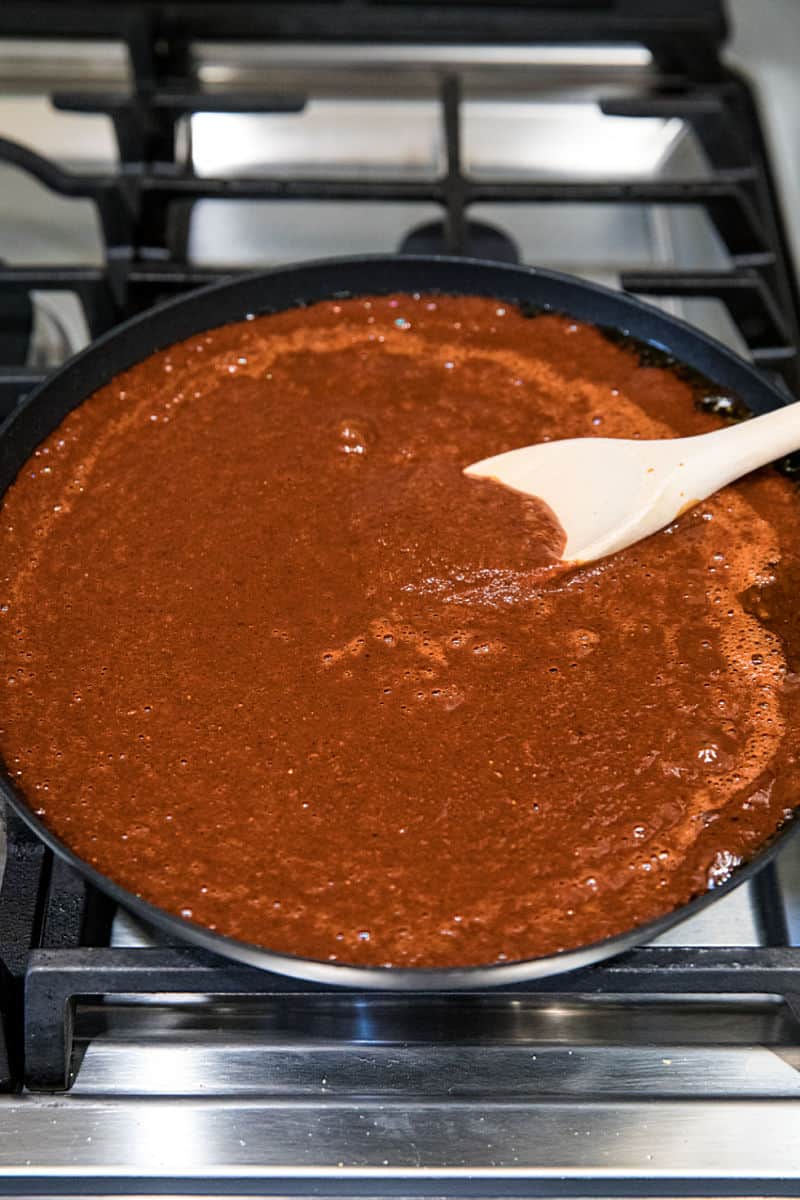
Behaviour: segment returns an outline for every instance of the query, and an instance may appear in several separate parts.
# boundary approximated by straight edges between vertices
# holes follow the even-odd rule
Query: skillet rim
[[[0,425],[0,500],[37,444],[58,426],[66,413],[90,397],[104,382],[156,351],[199,332],[245,318],[248,313],[269,312],[346,296],[419,291],[488,296],[514,303],[532,303],[522,292],[540,287],[577,300],[577,308],[554,301],[534,301],[541,306],[631,336],[664,350],[680,364],[699,370],[718,386],[731,388],[752,413],[784,405],[788,398],[751,364],[707,334],[633,296],[559,272],[525,266],[449,256],[375,254],[306,261],[221,280],[155,306],[106,332],[60,367],[29,394]],[[222,957],[317,984],[392,990],[427,991],[506,986],[560,975],[615,956],[674,927],[754,877],[800,830],[800,821],[789,818],[754,856],[735,869],[728,879],[669,912],[604,939],[544,957],[463,967],[432,968],[365,966],[300,957],[243,942],[166,911],[125,888],[81,858],[36,816],[0,758],[0,797],[43,842],[99,890],[149,924]],[[247,303],[245,299],[261,287],[279,289],[285,281],[287,294],[276,305]],[[237,310],[208,321],[204,315],[218,300]],[[375,275],[366,285],[346,285],[345,279],[362,271]],[[65,407],[57,403],[62,390],[81,393]],[[414,278],[437,272],[443,277],[433,283]],[[148,340],[149,349],[134,352],[139,337]],[[57,412],[56,420],[45,419],[45,405]],[[313,291],[313,300],[303,294],[303,283]],[[167,333],[170,317],[179,331]],[[470,273],[478,274],[477,286],[470,283]],[[14,448],[15,433],[19,435],[22,446]],[[447,286],[462,276],[461,287]],[[87,368],[91,382],[81,383]]]

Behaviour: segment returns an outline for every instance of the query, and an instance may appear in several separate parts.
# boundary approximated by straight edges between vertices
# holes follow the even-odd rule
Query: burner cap
[[[513,240],[506,233],[484,222],[467,221],[464,243],[459,252],[468,256],[517,264],[520,260],[519,252]],[[444,221],[438,220],[420,226],[410,231],[400,243],[399,254],[445,254],[452,253],[447,244]]]

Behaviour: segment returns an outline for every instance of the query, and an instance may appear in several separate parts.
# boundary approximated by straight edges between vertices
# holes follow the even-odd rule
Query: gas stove
[[[797,61],[800,17],[792,1],[560,0],[490,4],[329,0],[323,3],[71,3],[8,0],[0,10],[0,412],[7,413],[41,378],[87,341],[163,298],[240,271],[335,253],[446,251],[555,267],[646,296],[736,348],[793,393],[800,387],[798,289],[793,260],[800,258]],[[0,903],[0,1193],[15,1195],[262,1195],[795,1195],[800,1184],[800,846],[797,839],[753,882],[653,944],[603,965],[527,987],[474,993],[389,995],[329,989],[274,976],[164,942],[91,889],[8,815]]]

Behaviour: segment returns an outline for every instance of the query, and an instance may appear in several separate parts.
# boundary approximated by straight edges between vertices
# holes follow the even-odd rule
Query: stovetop
[[[724,14],[717,0],[564,0],[492,5],[334,0],[318,3],[70,3],[7,0],[0,10],[0,409],[4,413],[73,350],[156,300],[240,270],[328,254],[415,249],[479,254],[555,267],[647,296],[748,355],[789,393],[800,385],[795,257],[800,257],[800,112],[794,68],[800,54],[800,16],[791,0],[728,3],[733,33],[724,41]],[[758,879],[650,946],[607,964],[529,988],[451,995],[384,995],[313,987],[165,944],[91,890],[12,821],[0,903],[0,1193],[89,1194],[636,1195],[787,1194],[800,1183],[800,838]]]

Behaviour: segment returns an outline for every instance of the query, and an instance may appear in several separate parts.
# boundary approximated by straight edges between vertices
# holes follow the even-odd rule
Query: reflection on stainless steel
[[[302,112],[294,114],[251,114],[201,113],[191,118],[194,167],[200,176],[238,176],[251,177],[265,174],[298,177],[335,174],[341,177],[360,177],[364,171],[383,178],[432,178],[444,169],[444,148],[437,101],[433,98],[402,101],[311,101]]]
[[[144,1103],[140,1100],[53,1100],[47,1105],[25,1098],[8,1105],[0,1161],[7,1189],[16,1176],[47,1181],[50,1187],[100,1176],[110,1192],[125,1188],[125,1179],[140,1178],[145,1163],[148,1176],[236,1180],[373,1177],[376,1185],[393,1178],[415,1181],[489,1177],[508,1186],[523,1180],[579,1179],[588,1175],[608,1181],[679,1180],[688,1173],[697,1180],[777,1180],[798,1174],[797,1100],[774,1099],[728,1103],[698,1101],[692,1105],[692,1123],[704,1136],[687,1138],[687,1108],[679,1101],[589,1101],[579,1105],[540,1101],[464,1104],[448,1099],[417,1104],[376,1102],[358,1097],[341,1101],[239,1100],[234,1107],[219,1098],[178,1099]],[[37,1148],[35,1160],[21,1164],[13,1148],[21,1141]]]
[[[503,992],[438,996],[298,992],[250,999],[152,998],[150,1004],[81,1002],[76,1019],[76,1077],[71,1093],[0,1098],[0,1178],[56,1194],[102,1181],[104,1195],[151,1189],[163,1175],[227,1188],[272,1187],[305,1177],[352,1187],[359,1178],[379,1189],[393,1180],[457,1190],[467,1178],[492,1180],[492,1187],[543,1187],[556,1176],[585,1188],[587,1177],[644,1195],[656,1179],[676,1190],[689,1174],[699,1189],[722,1187],[725,1179],[779,1180],[800,1175],[800,1140],[796,1136],[800,1075],[797,1029],[784,1004],[768,997],[642,1000],[633,1005],[610,997],[541,997]],[[142,929],[118,921],[116,942],[146,943]]]
[[[249,73],[263,77],[263,69],[293,66],[308,70],[344,67],[351,69],[360,65],[369,69],[383,69],[396,65],[416,70],[419,66],[445,66],[452,69],[474,66],[497,67],[557,67],[562,74],[570,68],[611,68],[618,79],[621,69],[649,67],[653,58],[646,48],[637,44],[603,45],[560,44],[556,45],[505,45],[501,44],[459,45],[371,43],[334,44],[312,43],[250,44],[198,40],[194,43],[193,52],[195,65],[201,77],[208,77],[215,71],[227,71],[226,82],[238,82]]]
[[[37,39],[0,39],[0,87],[4,94],[34,94],[64,87],[103,88],[113,87],[123,89],[130,84],[130,68],[126,49],[121,42],[106,40],[83,40],[48,42]]]
[[[323,44],[303,43],[251,44],[196,41],[192,51],[198,80],[209,93],[227,89],[263,92],[267,78],[271,87],[314,97],[366,95],[405,96],[434,91],[443,72],[458,70],[468,94],[506,93],[518,87],[524,95],[532,90],[574,96],[591,87],[623,91],[652,80],[652,56],[644,47],[632,45],[602,46],[471,45]]]
[[[370,996],[359,1013],[348,1000],[349,1011],[337,1020],[317,1000],[307,1022],[323,1027],[323,1038],[303,1038],[297,1011],[290,1028],[269,1033],[275,1014],[252,1015],[240,1004],[232,1041],[219,1036],[227,1014],[206,1008],[201,1026],[175,1024],[180,1008],[169,1012],[173,1024],[149,1030],[152,1041],[146,1045],[147,1026],[139,1026],[141,1041],[100,1034],[92,1038],[70,1098],[108,1094],[170,1096],[223,1093],[278,1098],[324,1098],[335,1100],[378,1094],[390,1100],[448,1098],[501,1101],[562,1096],[571,1100],[646,1095],[653,1099],[678,1098],[689,1089],[706,1097],[771,1096],[800,1097],[800,1076],[794,1064],[771,1048],[720,1044],[720,1016],[713,1010],[699,1014],[692,1036],[713,1036],[711,1046],[665,1040],[675,1022],[673,1009],[655,1007],[647,1024],[655,1045],[636,1044],[630,1012],[606,1006],[590,1013],[575,1007],[557,1017],[546,1011],[510,1012],[507,1001],[479,1014],[442,1006],[435,1026],[442,1044],[399,1042],[397,1035],[410,1027],[408,1004],[393,1032],[386,1015]],[[761,1034],[779,1022],[772,1014],[750,1021],[740,1008],[729,1024]],[[494,1021],[493,1041],[460,1041],[457,1025],[465,1019],[473,1031]],[[618,1040],[614,1046],[585,1044],[586,1038]],[[207,1032],[217,1021],[216,1045]],[[421,1031],[434,1022],[414,1021]]]
[[[610,1176],[734,1176],[744,1173],[771,1178],[800,1170],[800,1139],[793,1135],[800,1088],[800,1052],[792,1046],[793,1027],[778,1003],[616,1004],[608,1000],[551,1002],[499,994],[461,997],[291,996],[234,1004],[86,1007],[79,1013],[78,1032],[85,1051],[73,1090],[68,1096],[10,1098],[0,1103],[0,1171],[11,1174],[22,1168],[17,1138],[35,1149],[35,1170],[55,1178],[107,1172],[112,1182],[140,1170],[226,1177],[313,1174],[351,1168],[382,1176],[422,1177],[470,1172],[544,1179],[553,1171],[601,1173]],[[686,1093],[693,1097],[688,1119],[704,1137],[687,1137]]]
[[[365,172],[401,178],[432,178],[444,170],[444,147],[438,102],[434,98],[406,100],[311,100],[299,114],[248,114],[202,113],[191,118],[195,170],[202,176],[315,175],[362,176]],[[681,121],[656,118],[630,119],[603,115],[593,103],[547,103],[509,99],[465,100],[462,109],[462,152],[465,172],[478,178],[597,178],[642,178],[660,171],[684,129]]]
[[[217,41],[197,41],[192,48],[193,63],[201,85],[264,89],[265,71],[300,70],[304,73],[343,69],[383,73],[392,68],[416,72],[425,67],[434,69],[495,68],[528,70],[550,68],[563,80],[570,72],[592,79],[610,78],[615,84],[622,77],[641,77],[651,63],[650,52],[640,45],[595,46],[575,45],[536,46],[478,45],[385,45],[283,43],[255,45]],[[122,90],[130,86],[130,66],[126,49],[121,41],[102,40],[45,42],[32,39],[0,39],[0,86],[4,92],[35,92],[74,85],[113,87]]]

